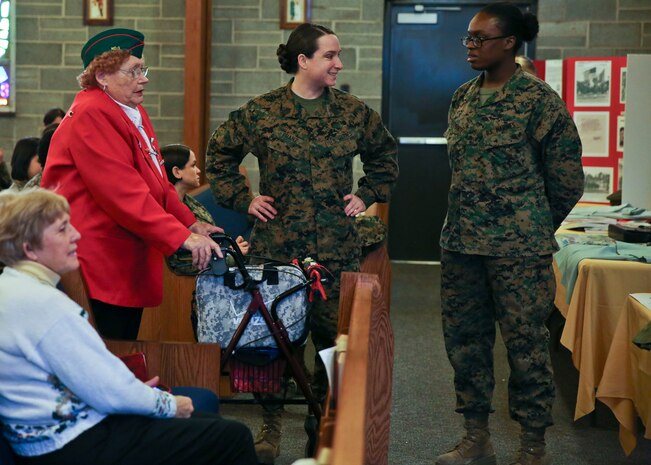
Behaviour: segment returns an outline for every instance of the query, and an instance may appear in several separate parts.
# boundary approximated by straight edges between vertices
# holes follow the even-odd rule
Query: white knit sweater
[[[4,434],[17,454],[27,456],[41,455],[57,450],[111,414],[132,414],[156,417],[174,417],[176,412],[175,398],[170,394],[153,389],[136,379],[121,361],[108,351],[100,337],[88,322],[86,312],[51,284],[34,274],[7,267],[0,276],[0,420]]]

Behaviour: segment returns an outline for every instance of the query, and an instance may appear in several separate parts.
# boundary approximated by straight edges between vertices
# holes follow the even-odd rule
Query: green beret
[[[131,55],[141,59],[144,47],[144,35],[136,30],[117,28],[103,31],[90,38],[82,49],[81,56],[85,69],[95,57],[100,55],[105,52],[113,50],[126,50],[130,51]]]

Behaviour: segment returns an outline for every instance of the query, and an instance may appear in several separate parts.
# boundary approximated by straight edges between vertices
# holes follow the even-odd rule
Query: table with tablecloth
[[[651,440],[651,352],[640,348],[632,342],[635,336],[647,325],[651,322],[651,294],[637,294],[626,298],[624,308],[620,313],[598,387],[596,397],[613,411],[620,425],[619,432],[620,443],[626,454],[630,454],[637,444],[637,417],[641,418],[646,430],[644,437]]]

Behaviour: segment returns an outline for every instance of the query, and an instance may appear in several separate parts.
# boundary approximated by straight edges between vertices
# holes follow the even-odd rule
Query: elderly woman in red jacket
[[[167,179],[153,127],[142,105],[148,70],[143,61],[144,36],[140,32],[127,29],[111,29],[95,35],[83,47],[81,55],[85,69],[78,79],[83,90],[79,92],[52,140],[41,185],[55,189],[70,202],[72,220],[84,238],[79,242],[78,255],[98,330],[106,338],[135,339],[138,333],[143,307],[158,306],[162,300],[162,277],[163,255],[170,255],[180,247],[191,250],[196,267],[206,267],[213,250],[221,255],[218,245],[207,236],[210,232],[221,232],[220,228],[197,221],[188,208],[179,201],[176,191]]]

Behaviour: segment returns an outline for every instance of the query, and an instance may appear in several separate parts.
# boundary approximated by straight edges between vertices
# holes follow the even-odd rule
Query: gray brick
[[[566,19],[570,21],[575,20],[597,20],[602,21],[615,20],[617,12],[617,0],[601,0],[597,1],[593,0],[568,0],[566,7]]]
[[[184,19],[170,19],[166,18],[162,19],[152,18],[140,18],[136,20],[136,28],[147,36],[147,31],[163,31],[167,32],[172,31],[177,32],[179,31],[184,32],[184,27],[185,23]]]
[[[602,23],[594,22],[590,24],[589,39],[589,45],[591,48],[596,47],[636,47],[641,45],[641,23]]]
[[[51,43],[58,42],[78,42],[85,43],[90,35],[83,29],[51,29],[45,28],[40,31],[40,36],[41,40],[46,40]]]
[[[64,12],[65,16],[82,18],[83,14],[83,2],[79,1],[65,1],[65,8]]]
[[[647,35],[643,36],[643,43],[642,45],[644,49],[648,49],[651,48],[651,35]]]
[[[562,50],[562,58],[579,57],[605,57],[612,56],[616,53],[614,48],[567,48]]]
[[[226,8],[217,7],[213,8],[213,17],[216,18],[226,19],[237,18],[259,18],[259,8],[255,7],[250,7],[246,6],[242,7],[238,7]]]
[[[570,46],[575,47],[586,46],[586,36],[575,37],[571,36],[541,36],[537,41],[537,46],[558,47],[566,47]]]
[[[185,44],[161,44],[161,56],[185,56]]]
[[[212,44],[225,43],[233,43],[233,26],[231,20],[212,20]]]
[[[358,61],[359,63],[358,54],[358,49],[353,47],[349,48],[343,48],[342,52],[340,57],[345,69],[356,70],[358,69]]]
[[[61,16],[63,13],[62,3],[56,1],[56,4],[24,4],[21,2],[16,2],[16,14],[17,18],[21,16],[35,16],[39,17],[52,16]]]
[[[557,21],[561,21],[565,19],[566,13],[566,8],[567,0],[544,0],[539,2],[537,15],[540,22]]]
[[[261,8],[260,17],[264,19],[273,19],[277,21],[277,24],[279,24],[280,9],[278,0],[262,0],[262,4]]]
[[[34,67],[19,66],[21,67],[16,67],[16,80],[21,90],[36,90],[40,89],[41,85],[41,78],[39,68]]]
[[[20,41],[25,40],[36,40],[40,38],[39,23],[38,18],[16,17],[16,40],[20,42]]]
[[[162,57],[161,61],[160,66],[167,69],[183,69],[185,64],[185,59],[182,57]]]
[[[382,59],[383,55],[383,47],[359,47],[358,50],[358,54],[360,59]]]
[[[638,9],[624,10],[620,10],[619,15],[619,21],[642,21],[646,20],[647,21],[651,20],[651,8],[647,9]]]
[[[355,7],[361,7],[361,0],[312,0],[312,9],[322,9],[344,7],[344,8]]]
[[[279,45],[258,45],[258,53],[259,57],[270,58],[276,59],[277,57],[276,53],[278,46]]]
[[[24,114],[43,115],[48,109],[58,107],[63,107],[63,97],[61,93],[57,92],[19,92],[17,94],[17,101],[21,102],[20,106],[21,112]]]
[[[82,26],[81,22],[78,18],[60,17],[50,17],[46,18],[44,17],[40,19],[40,27],[45,30],[50,29],[76,29],[81,31],[86,32],[85,27]]]
[[[368,106],[377,112],[381,114],[382,109],[381,106],[381,98],[367,98],[363,100]]]
[[[232,83],[219,83],[211,82],[211,95],[230,95],[233,91],[233,87]]]
[[[22,110],[18,109],[17,114],[18,115],[15,120],[15,131],[16,141],[21,138],[38,136],[42,127],[42,114],[36,115],[23,114]]]
[[[382,60],[359,60],[358,71],[381,73],[382,69]]]
[[[163,117],[161,118],[156,118],[154,121],[154,127],[157,134],[166,132],[167,131],[182,131],[183,127],[183,118],[171,118]]]
[[[367,35],[345,34],[338,34],[338,35],[342,48],[357,46],[374,46],[372,47],[382,46],[383,36],[379,34],[375,35]]]
[[[146,88],[146,93],[152,93],[169,91],[171,89],[177,89],[182,90],[183,86],[183,70],[173,70],[157,69],[151,71],[151,79]]]
[[[651,22],[648,22],[644,23],[644,34],[646,35],[651,34]]]
[[[275,70],[280,69],[280,66],[278,61],[277,58],[273,58],[269,57],[270,58],[259,58],[258,63],[258,67],[259,69],[268,70]]]
[[[369,21],[376,21],[382,26],[384,19],[384,13],[385,3],[377,0],[362,0],[362,19]]]
[[[344,21],[338,21],[336,24],[336,33],[339,34],[345,33],[364,34],[382,34],[383,30],[382,23],[377,22],[363,21],[350,22]]]
[[[224,96],[217,98],[211,97],[211,106],[225,108],[229,109],[229,112],[238,109],[258,94],[250,94],[252,95],[240,96]],[[267,92],[273,88],[269,88],[264,91]]]
[[[562,53],[560,49],[552,48],[536,47],[536,58],[544,60],[553,59],[559,59],[562,57]]]
[[[185,10],[186,6],[184,1],[176,0],[162,0],[162,16],[167,17],[176,17],[185,18]]]
[[[161,66],[161,45],[157,44],[147,43],[144,49],[143,56],[147,65],[151,67],[156,67]]]
[[[115,2],[114,7],[114,13],[115,17],[140,18],[151,18],[160,16],[161,9],[159,5],[136,5],[125,2]]]
[[[344,70],[339,76],[338,81],[339,85],[346,83],[350,84],[351,88],[351,93],[363,99],[378,97],[381,95],[381,74],[376,72],[347,72]]]
[[[283,37],[281,32],[277,31],[273,32],[235,32],[234,36],[235,38],[235,43],[240,44],[266,44],[271,45],[275,44],[276,46],[282,42],[283,42]]]
[[[164,131],[158,136],[159,142],[161,146],[174,143],[178,143],[183,141],[183,129],[174,130],[168,129]]]
[[[234,82],[235,77],[234,76],[234,72],[229,70],[222,70],[218,69],[213,66],[211,69],[211,82]]]
[[[551,22],[540,22],[540,31],[539,33],[540,37],[545,36],[576,36],[587,35],[588,29],[588,22],[582,21],[575,21],[571,22],[565,22],[561,23]]]
[[[638,47],[636,48],[628,48],[616,49],[613,55],[614,56],[625,56],[629,54],[637,54],[644,53],[644,49],[642,47]]]
[[[361,10],[358,8],[319,8],[313,7],[312,12],[312,21],[319,24],[324,24],[324,21],[355,20],[361,20]]]
[[[70,68],[59,67],[57,68],[44,68],[40,70],[41,89],[69,91],[78,89],[78,85],[76,78],[80,71],[78,68]]]
[[[185,42],[184,31],[182,28],[181,30],[167,31],[163,30],[155,31],[151,30],[145,32],[145,42],[174,43],[179,43],[181,44]]]
[[[63,94],[64,104],[62,107],[63,108],[67,110],[67,109],[71,107],[73,101],[78,92],[78,89],[77,91]]]
[[[269,91],[269,90],[280,86],[284,81],[283,75],[285,74],[280,69],[277,71],[257,71],[253,72],[247,71],[238,71],[234,72],[234,93],[240,95],[257,95]]]
[[[619,5],[620,9],[623,8],[629,8],[642,7],[651,8],[651,2],[648,1],[650,0],[619,0]]]
[[[258,63],[257,56],[257,46],[223,45],[219,47],[219,51],[216,55],[214,65],[219,68],[256,68]]]
[[[63,48],[61,43],[32,43],[22,42],[20,45],[20,53],[17,54],[16,61],[17,65],[62,65]]]
[[[243,19],[234,22],[234,30],[238,32],[253,32],[272,31],[277,32],[279,29],[279,25],[278,20],[256,20]]]
[[[237,8],[242,6],[251,7],[259,6],[260,0],[213,0],[213,7],[225,9],[223,8]]]

